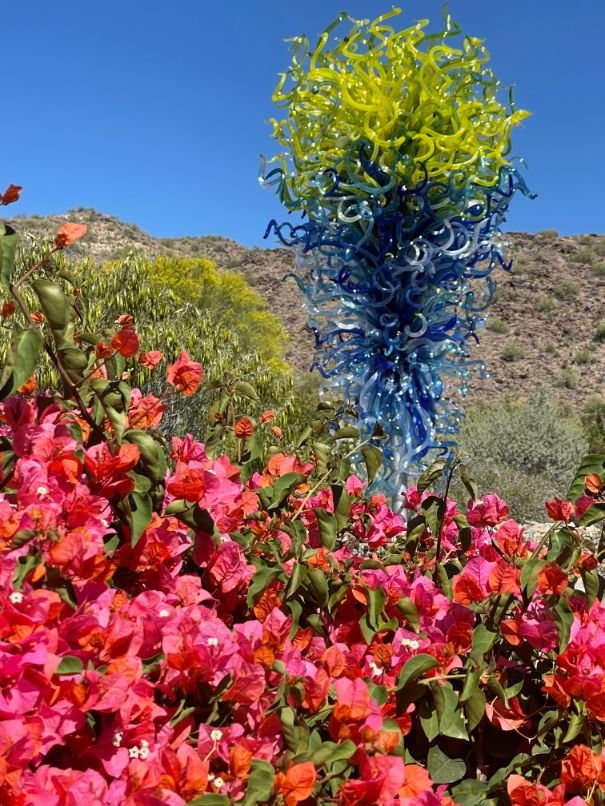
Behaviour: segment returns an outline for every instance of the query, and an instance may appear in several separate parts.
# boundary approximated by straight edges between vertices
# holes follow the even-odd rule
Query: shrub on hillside
[[[460,435],[460,450],[469,457],[473,475],[480,480],[480,490],[484,492],[497,489],[508,502],[515,517],[541,520],[543,516],[543,500],[564,493],[571,475],[588,446],[581,422],[564,408],[550,401],[548,392],[544,390],[533,394],[524,402],[507,400],[476,405],[467,411],[463,420]]]

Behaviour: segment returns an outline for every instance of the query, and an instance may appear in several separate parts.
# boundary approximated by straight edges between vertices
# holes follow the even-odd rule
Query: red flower
[[[10,184],[4,193],[0,197],[0,203],[3,205],[7,205],[16,202],[19,198],[23,187],[12,184]]]
[[[16,307],[14,302],[9,301],[2,304],[1,314],[1,318],[5,319],[13,315],[15,311]]]
[[[55,236],[54,242],[57,249],[62,249],[72,244],[81,238],[86,234],[88,228],[86,224],[66,223],[60,227]]]
[[[183,351],[175,363],[167,366],[167,381],[185,396],[191,396],[197,391],[202,379],[203,373],[201,364],[192,361],[186,351]]]
[[[271,423],[275,417],[275,412],[271,410],[266,410],[261,413],[259,419],[260,423],[264,425],[264,424]]]
[[[147,368],[153,370],[163,358],[163,353],[159,351],[150,351],[141,353],[138,360],[138,363]]]
[[[568,523],[575,513],[576,508],[573,503],[556,497],[544,503],[548,515],[551,520],[556,521],[560,520]]]
[[[127,324],[113,336],[111,343],[112,348],[121,354],[125,358],[133,357],[138,352],[140,345],[140,341],[137,333],[131,325]]]

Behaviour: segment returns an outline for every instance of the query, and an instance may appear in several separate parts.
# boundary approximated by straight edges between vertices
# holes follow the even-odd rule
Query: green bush
[[[577,389],[579,385],[579,379],[577,373],[570,367],[568,367],[563,369],[559,375],[558,383],[561,386],[568,389]]]
[[[506,321],[498,317],[489,317],[487,321],[486,328],[490,331],[498,334],[502,334],[507,333],[509,329],[508,325]]]
[[[594,453],[602,451],[605,444],[605,397],[597,394],[590,397],[585,405],[581,418],[586,438],[588,440],[590,452]]]
[[[462,424],[459,443],[461,451],[470,457],[470,473],[479,482],[481,494],[496,490],[509,503],[513,517],[527,519],[546,520],[543,501],[556,495],[563,496],[581,458],[586,452],[588,444],[581,421],[565,408],[552,402],[546,390],[532,394],[526,402],[500,401],[496,403],[476,405],[468,410]],[[458,490],[457,496],[464,499],[464,491]]]
[[[131,262],[146,275],[153,288],[159,292],[168,287],[183,303],[194,304],[198,310],[206,314],[217,326],[234,332],[237,336],[240,349],[255,352],[276,368],[285,368],[283,356],[288,337],[282,322],[268,307],[264,299],[254,290],[241,275],[227,270],[219,271],[213,261],[206,258],[185,258],[161,256],[151,260],[138,256]],[[120,270],[122,264],[113,262],[102,267],[103,271]]]
[[[554,295],[561,300],[576,297],[579,293],[581,286],[577,281],[566,280],[557,284],[553,290]]]
[[[605,342],[605,322],[599,322],[595,330],[595,333],[593,339],[597,342],[601,343]]]
[[[572,356],[572,360],[574,364],[579,365],[584,365],[592,363],[593,359],[593,350],[583,347],[575,350]]]
[[[513,362],[519,360],[523,358],[525,354],[524,350],[519,346],[515,344],[511,343],[507,343],[503,348],[500,356],[503,361],[508,362]]]
[[[557,300],[547,295],[542,295],[537,301],[535,305],[536,310],[540,312],[546,313],[551,312],[557,308],[558,304]]]

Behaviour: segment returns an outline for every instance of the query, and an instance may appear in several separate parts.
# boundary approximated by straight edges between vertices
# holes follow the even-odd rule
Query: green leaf
[[[489,788],[490,784],[487,782],[474,779],[466,779],[452,788],[452,795],[455,801],[458,806],[478,806],[479,803],[484,806],[492,802],[484,797]]]
[[[276,480],[272,487],[272,497],[271,502],[267,508],[271,510],[278,508],[294,490],[297,487],[307,481],[305,476],[299,473],[290,472],[285,474]]]
[[[260,566],[257,570],[252,578],[248,591],[247,598],[247,603],[250,608],[254,603],[256,595],[263,591],[275,580],[284,574],[281,567],[274,567]]]
[[[328,584],[326,577],[322,570],[314,567],[307,568],[308,579],[317,602],[321,607],[325,607],[328,602],[329,593]]]
[[[475,691],[479,686],[481,675],[481,669],[468,669],[462,692],[459,699],[461,703],[463,703],[470,699]]]
[[[600,586],[600,578],[596,570],[591,570],[581,569],[581,577],[583,582],[587,603],[587,607],[590,608],[598,595]]]
[[[494,644],[498,633],[490,631],[482,622],[474,628],[472,636],[472,648],[471,655],[474,661],[478,662],[490,651]]]
[[[417,712],[419,717],[421,726],[428,741],[431,742],[439,735],[439,718],[435,707],[432,701],[428,697],[424,697],[417,706]]]
[[[313,509],[314,513],[317,519],[322,546],[332,552],[336,546],[337,534],[337,525],[335,516],[323,509]]]
[[[574,741],[581,731],[585,722],[585,715],[574,713],[572,713],[567,731],[563,739],[563,743],[568,743]]]
[[[421,506],[425,513],[425,519],[433,537],[438,534],[440,526],[444,519],[446,508],[446,503],[443,498],[436,496],[430,496],[422,502]]]
[[[367,445],[361,450],[366,468],[368,483],[372,483],[375,478],[377,473],[383,462],[383,453],[377,446]]]
[[[462,715],[458,708],[458,697],[449,683],[447,683],[438,689],[441,696],[435,699],[436,706],[439,717],[439,725],[440,733],[451,738],[468,740],[468,736],[462,720]],[[437,690],[435,687],[432,692],[435,694]]]
[[[131,528],[132,532],[131,537],[131,547],[136,546],[142,534],[151,521],[153,513],[153,503],[151,497],[146,493],[134,492],[129,495]]]
[[[538,574],[546,564],[545,561],[536,559],[528,559],[524,565],[521,572],[520,583],[522,589],[526,594],[528,598],[532,597],[536,589],[538,582]]]
[[[589,506],[582,516],[579,524],[583,527],[587,527],[595,524],[605,519],[605,502],[598,502]]]
[[[228,796],[212,793],[205,793],[188,802],[186,806],[229,806],[232,802]]]
[[[298,562],[294,564],[287,590],[287,597],[292,596],[297,591],[300,586],[307,578],[307,567],[302,563]]]
[[[275,774],[273,766],[269,762],[254,759],[251,766],[251,770],[244,800],[242,802],[242,806],[254,806],[269,800],[272,794]]]
[[[466,469],[464,465],[459,465],[459,473],[460,479],[470,496],[473,501],[477,499],[479,495],[478,488],[476,483],[467,473]]]
[[[357,749],[356,744],[348,739],[340,743],[328,742],[324,742],[321,746],[313,755],[313,761],[316,766],[329,765],[335,763],[333,762],[348,760],[353,756]]]
[[[82,660],[80,658],[73,656],[67,655],[62,658],[60,663],[55,672],[55,674],[62,675],[79,674],[83,672],[84,668]]]
[[[13,577],[13,585],[17,590],[21,589],[23,582],[31,570],[32,570],[40,563],[40,558],[34,554],[27,554],[27,555],[19,557]]]
[[[464,702],[464,709],[467,719],[467,731],[472,732],[482,720],[485,712],[486,700],[485,694],[481,688],[476,688],[468,699]]]
[[[584,457],[568,490],[566,498],[570,501],[575,502],[578,498],[584,494],[584,480],[587,475],[594,473],[601,475],[605,472],[605,456],[601,453],[597,454],[589,454]]]
[[[409,597],[402,596],[397,603],[397,608],[402,615],[406,619],[408,627],[418,634],[420,627],[420,617],[417,609],[413,601]]]
[[[427,759],[427,765],[432,781],[438,784],[446,784],[453,783],[460,780],[466,774],[466,763],[461,759],[453,759],[447,756],[439,747],[435,745],[429,749]]]
[[[563,653],[569,641],[571,630],[574,620],[573,612],[565,599],[561,598],[554,608],[554,621],[559,637],[559,651]]]
[[[341,485],[331,485],[335,509],[334,514],[336,520],[337,528],[340,530],[344,529],[347,525],[349,518],[351,503],[351,497],[345,488]]]
[[[69,310],[67,298],[62,286],[45,278],[39,278],[31,284],[38,298],[40,305],[48,323],[57,339],[65,330],[69,321]]]
[[[447,461],[442,458],[438,458],[420,476],[416,485],[419,493],[423,493],[427,489],[442,476],[447,465]]]
[[[253,386],[249,383],[244,381],[239,381],[234,384],[233,389],[235,394],[245,397],[252,400],[258,400],[258,395],[256,391]]]
[[[19,236],[11,227],[3,223],[0,223],[0,283],[7,289],[11,283],[15,262],[15,257]]]
[[[380,617],[387,598],[386,592],[381,588],[372,589],[370,588],[366,588],[366,593],[368,600],[368,624],[375,630],[379,630]]]
[[[376,633],[376,630],[370,626],[368,619],[368,614],[366,613],[359,619],[359,624],[362,635],[367,644],[370,645],[372,642]]]
[[[401,670],[396,687],[397,690],[403,689],[411,682],[422,676],[426,671],[435,668],[439,665],[437,659],[431,655],[422,653],[408,659]]]
[[[330,438],[335,441],[342,439],[359,439],[360,433],[358,429],[352,426],[346,426],[337,430]]]
[[[14,332],[11,342],[10,353],[0,380],[0,400],[13,394],[32,377],[35,371],[38,356],[43,346],[43,339],[38,329],[27,329]]]

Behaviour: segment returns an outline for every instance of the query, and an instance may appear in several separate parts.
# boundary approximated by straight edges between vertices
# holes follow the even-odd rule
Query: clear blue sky
[[[289,54],[283,38],[306,32],[312,40],[342,9],[357,17],[375,17],[392,6],[375,0],[233,0],[224,3],[207,0],[101,0],[97,2],[32,0],[3,4],[1,57],[4,69],[2,117],[3,156],[0,185],[23,184],[23,198],[10,212],[48,214],[86,205],[113,214],[158,236],[221,234],[251,245],[260,244],[268,219],[283,216],[277,200],[257,185],[259,154],[275,152],[266,120],[272,115],[271,95],[279,72],[287,67]],[[555,228],[563,234],[605,231],[602,194],[605,187],[605,3],[601,0],[450,0],[447,8],[467,33],[483,38],[492,55],[492,66],[503,83],[516,85],[516,104],[534,113],[515,134],[514,151],[528,162],[527,179],[540,198],[532,202],[517,199],[506,229],[532,231]],[[438,23],[442,0],[409,0],[403,4],[401,27],[425,16]]]

